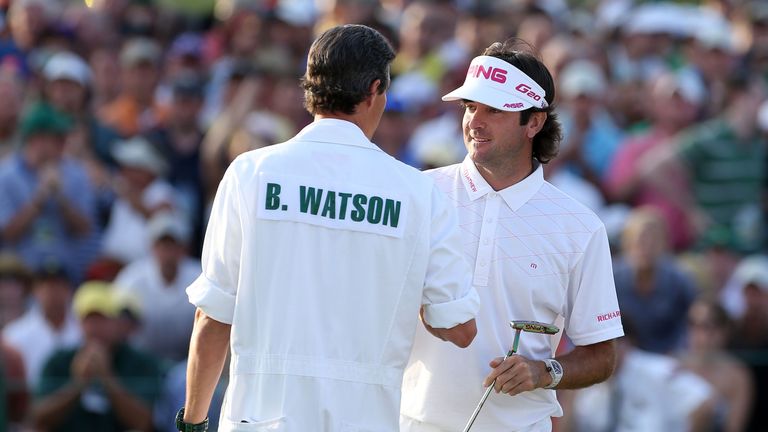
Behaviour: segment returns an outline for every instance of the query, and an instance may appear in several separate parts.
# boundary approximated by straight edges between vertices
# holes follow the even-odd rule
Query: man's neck
[[[533,159],[520,163],[518,167],[514,168],[508,166],[504,167],[499,167],[475,164],[478,171],[494,191],[499,191],[505,189],[522,181],[534,172],[538,166],[538,162],[534,163]]]

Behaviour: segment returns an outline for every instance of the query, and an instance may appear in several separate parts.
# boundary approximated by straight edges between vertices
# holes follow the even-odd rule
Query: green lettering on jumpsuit
[[[355,222],[362,222],[366,221],[371,224],[389,226],[394,228],[398,227],[401,207],[401,202],[396,200],[374,196],[369,197],[363,194],[354,194],[342,192],[328,191],[324,194],[323,190],[311,186],[299,185],[299,208],[301,213],[332,219],[344,220],[348,217]],[[280,185],[269,183],[267,189],[267,209],[276,209],[279,205],[279,199]],[[270,189],[270,185],[276,185],[277,188]],[[351,198],[351,206],[347,205]]]

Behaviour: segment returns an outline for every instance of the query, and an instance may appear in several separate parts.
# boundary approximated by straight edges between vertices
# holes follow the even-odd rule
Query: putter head
[[[528,332],[552,335],[559,332],[559,328],[554,325],[541,322],[533,321],[529,321],[518,320],[514,321],[510,321],[510,325],[513,329]]]

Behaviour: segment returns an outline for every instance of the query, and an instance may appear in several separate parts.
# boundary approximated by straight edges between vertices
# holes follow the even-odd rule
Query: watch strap
[[[194,424],[184,422],[184,407],[179,409],[176,415],[175,421],[176,429],[181,432],[207,432],[208,430],[209,419],[207,416],[203,422]]]
[[[560,382],[563,376],[564,372],[561,364],[557,360],[553,359],[545,359],[544,362],[545,363],[547,372],[549,373],[552,380],[550,384],[543,388],[550,389],[554,389]]]

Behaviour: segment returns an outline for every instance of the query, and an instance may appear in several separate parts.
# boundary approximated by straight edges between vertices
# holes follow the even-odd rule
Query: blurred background
[[[208,210],[226,166],[240,153],[287,140],[313,120],[304,109],[298,79],[303,74],[309,45],[320,32],[339,23],[360,23],[379,29],[397,49],[387,107],[373,141],[389,154],[421,170],[456,163],[465,157],[458,105],[441,102],[439,97],[461,84],[469,61],[491,43],[517,36],[530,44],[554,75],[557,86],[555,106],[566,133],[558,157],[544,168],[548,180],[595,211],[607,226],[614,257],[614,274],[627,336],[622,340],[619,367],[611,381],[582,391],[559,391],[567,415],[555,422],[556,431],[768,431],[768,229],[768,0],[671,1],[587,0],[0,0],[0,420],[0,431],[172,431],[174,413],[183,403],[187,348],[194,312],[183,290],[200,274],[200,253]]]

